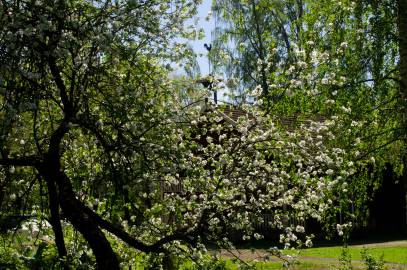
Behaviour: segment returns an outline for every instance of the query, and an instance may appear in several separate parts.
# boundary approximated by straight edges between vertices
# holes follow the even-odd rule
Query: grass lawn
[[[396,247],[390,246],[383,247],[367,247],[367,253],[377,258],[379,258],[383,253],[383,258],[385,262],[394,263],[407,264],[407,246]],[[342,247],[325,247],[321,248],[313,248],[304,250],[301,252],[301,256],[306,257],[335,258],[339,258],[341,255]],[[358,247],[350,246],[348,249],[351,256],[352,260],[362,260],[361,252],[363,251],[363,247],[357,246]]]
[[[315,270],[340,269],[340,264],[339,259],[342,253],[342,246],[331,247],[311,248],[302,250],[298,258],[299,264],[291,265],[289,269],[294,270],[312,269]],[[379,259],[382,254],[385,265],[384,269],[407,270],[407,241],[400,241],[396,242],[391,242],[375,244],[370,244],[366,246],[368,254],[372,255],[375,259]],[[353,269],[367,269],[364,263],[361,253],[364,248],[361,244],[357,246],[349,246],[348,250],[351,257]],[[251,262],[255,259],[265,255],[264,249],[253,249],[255,250],[245,249],[236,250],[235,254],[244,261]],[[223,259],[223,266],[203,268],[201,269],[216,269],[239,270],[238,265],[233,260],[233,255],[223,250],[220,254]],[[272,257],[272,261],[264,262],[259,262],[255,264],[257,270],[268,270],[287,269],[282,266],[282,261]],[[192,261],[180,261],[179,270],[193,270],[197,269]],[[143,270],[145,268],[140,266],[131,269]],[[294,253],[291,251],[285,251],[286,254]],[[216,252],[214,250],[209,253]]]
[[[386,269],[407,269],[407,241],[399,241],[397,242],[393,242],[374,244],[370,244],[365,247],[361,245],[353,246],[348,246],[348,251],[351,258],[354,269],[366,269],[361,253],[366,247],[367,253],[376,259],[379,259],[383,254],[383,258]],[[336,269],[340,266],[339,262],[342,252],[342,247],[337,246],[333,247],[310,248],[302,250],[298,258],[299,264],[290,267],[290,269]],[[271,262],[262,262],[256,264],[256,268],[260,270],[283,269],[281,261],[273,261]],[[255,255],[261,253],[261,249],[256,251],[251,258],[249,254],[250,250],[241,251],[242,258],[249,261],[257,256]],[[227,269],[238,269],[236,265],[231,260],[229,256],[223,256],[227,261]],[[287,250],[287,254],[293,253]]]

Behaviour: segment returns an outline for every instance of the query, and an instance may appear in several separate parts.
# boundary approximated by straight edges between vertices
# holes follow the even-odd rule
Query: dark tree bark
[[[57,247],[58,253],[60,258],[64,258],[64,256],[66,260],[67,252],[65,245],[63,233],[62,228],[60,221],[59,207],[57,190],[56,189],[55,182],[51,181],[47,181],[47,185],[49,198],[49,206],[51,215],[50,220],[55,237],[55,242]],[[65,269],[69,269],[69,268],[67,264],[65,264]]]
[[[96,258],[98,269],[120,269],[118,259],[109,242],[102,231],[92,218],[84,211],[85,206],[75,197],[69,179],[61,171],[58,176],[59,182],[59,189],[61,197],[60,202],[63,213],[72,224],[83,236],[89,244]]]
[[[50,163],[45,163],[41,170],[46,181],[57,183],[59,194],[59,203],[64,215],[68,220],[82,235],[88,243],[92,250],[96,258],[98,269],[120,269],[118,260],[116,255],[112,249],[110,244],[102,231],[92,218],[84,211],[85,207],[75,196],[69,179],[59,168],[55,169],[55,162]]]
[[[60,144],[63,137],[69,130],[68,121],[63,121],[51,137],[49,149],[39,170],[43,177],[51,188],[51,192],[52,200],[57,200],[65,216],[68,220],[82,235],[88,243],[92,250],[96,258],[98,269],[120,269],[118,259],[105,235],[92,217],[86,213],[86,207],[76,197],[71,184],[71,181],[63,171],[60,163],[61,153]],[[54,232],[58,232],[58,228],[54,228]],[[58,209],[53,210],[58,212]],[[59,197],[54,198],[56,195]]]

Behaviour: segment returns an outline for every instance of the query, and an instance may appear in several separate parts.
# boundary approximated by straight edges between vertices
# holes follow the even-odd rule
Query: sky
[[[212,0],[203,0],[201,5],[199,6],[198,11],[197,17],[199,18],[199,23],[197,28],[202,28],[205,33],[205,37],[200,40],[189,40],[188,42],[192,47],[194,51],[197,55],[197,61],[200,68],[200,72],[202,77],[203,77],[209,74],[209,64],[207,56],[207,51],[204,46],[204,44],[212,44],[212,37],[211,33],[215,28],[215,20],[213,16],[209,16],[209,20],[207,20],[209,14],[211,10]],[[217,95],[218,102],[228,102],[228,98],[224,96],[226,89],[220,90]],[[191,20],[192,24],[194,20]],[[198,56],[201,54],[203,56]]]
[[[205,19],[210,11],[211,7],[212,0],[203,0],[203,1],[198,10],[199,24],[205,31],[205,38],[201,40],[190,41],[190,43],[197,54],[203,54],[203,56],[197,59],[200,69],[202,75],[207,75],[209,72],[209,68],[207,56],[207,51],[204,47],[204,43],[211,44],[211,33],[215,26],[215,22],[213,17],[211,16],[209,21],[206,21]]]

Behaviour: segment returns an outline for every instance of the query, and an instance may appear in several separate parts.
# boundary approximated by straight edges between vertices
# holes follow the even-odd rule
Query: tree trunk
[[[46,164],[42,169],[43,178],[48,182],[55,181],[58,187],[59,203],[64,215],[68,220],[82,235],[88,243],[96,258],[97,264],[97,269],[109,269],[113,270],[120,269],[118,259],[105,235],[92,218],[84,211],[85,207],[75,196],[69,178],[61,171],[54,160],[50,164]]]
[[[77,230],[81,233],[88,243],[92,250],[96,258],[97,264],[98,269],[110,269],[114,270],[116,269],[120,269],[118,260],[116,255],[112,249],[110,244],[101,230],[89,216],[79,209],[83,208],[83,206],[77,199],[71,196],[67,196],[62,200],[61,198],[61,207],[63,211],[67,218]]]
[[[38,167],[39,172],[51,188],[56,186],[57,197],[59,205],[68,221],[81,233],[91,248],[96,258],[98,269],[106,269],[113,270],[120,269],[118,259],[106,237],[93,218],[86,213],[86,207],[76,197],[70,180],[61,167],[60,158],[61,160],[61,152],[60,145],[63,138],[69,130],[69,114],[66,118],[54,132],[51,136],[48,153],[44,156],[44,160]]]
[[[67,255],[62,228],[60,221],[59,207],[57,190],[56,189],[55,182],[51,181],[47,181],[47,185],[49,198],[49,206],[51,215],[50,220],[54,234],[59,257],[65,260]],[[64,269],[69,269],[68,263],[69,262],[65,261],[64,265]]]
[[[83,236],[89,244],[96,258],[98,269],[120,269],[118,260],[116,255],[112,249],[110,244],[102,231],[92,218],[87,215],[84,210],[85,206],[76,198],[73,192],[71,184],[66,175],[61,172],[60,177],[59,188],[61,197],[60,201],[62,209],[67,218],[72,224]]]

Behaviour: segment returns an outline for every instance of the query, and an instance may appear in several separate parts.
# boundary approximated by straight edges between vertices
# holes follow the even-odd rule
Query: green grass
[[[372,247],[367,249],[368,253],[377,258],[379,258],[383,253],[383,258],[385,262],[394,263],[407,264],[407,246],[402,247]],[[313,248],[302,250],[300,254],[301,257],[307,257],[330,258],[339,258],[341,254],[342,247],[325,247],[321,248]],[[348,249],[351,256],[352,260],[362,260],[361,253],[364,247],[354,247],[350,246]]]
[[[340,265],[339,259],[343,248],[339,246],[333,247],[313,248],[302,250],[298,258],[299,262],[298,264],[290,266],[290,270],[295,270],[312,269],[316,270],[329,269],[339,269]],[[404,246],[385,246],[369,247],[366,252],[377,259],[383,254],[384,261],[387,263],[395,263],[400,265],[387,265],[387,269],[395,269],[400,270],[407,269],[407,246],[405,243]],[[364,247],[357,246],[351,246],[348,248],[352,261],[352,265],[354,270],[367,269],[365,268],[361,253]],[[282,262],[275,259],[270,262],[259,262],[255,265],[257,270],[270,270],[287,269],[282,267]],[[239,270],[238,265],[232,259],[224,258],[225,266],[227,270]],[[192,270],[197,269],[195,265],[190,260],[181,262],[179,269],[182,270]],[[140,270],[144,269],[143,267],[135,268]],[[286,251],[287,255],[293,251]],[[223,268],[214,268],[217,269],[225,269]]]
[[[340,259],[343,247],[339,246],[333,247],[310,248],[302,250],[298,258],[299,264],[290,267],[290,269],[296,269],[300,270],[305,269],[338,269],[339,265],[339,260]],[[379,259],[383,254],[383,259],[385,263],[396,264],[398,265],[387,265],[387,269],[407,269],[407,244],[397,246],[396,244],[391,246],[376,246],[367,248],[367,253],[374,257],[375,259]],[[353,269],[365,269],[364,262],[361,254],[365,247],[357,246],[348,246],[348,252],[351,257]],[[256,264],[256,269],[263,270],[286,269],[282,267],[282,262],[262,262]],[[237,269],[236,264],[233,264],[231,260],[227,260],[227,269],[233,270]],[[286,251],[285,254],[295,254],[291,251]]]

